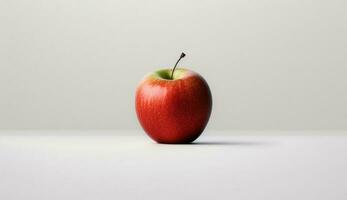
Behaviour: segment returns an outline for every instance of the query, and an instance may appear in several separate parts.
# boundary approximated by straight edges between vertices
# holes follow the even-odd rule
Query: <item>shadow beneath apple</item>
[[[242,141],[238,140],[240,141],[197,141],[190,143],[172,144],[165,144],[168,145],[177,145],[196,146],[234,146],[270,146],[275,144],[273,142],[265,141],[250,141],[244,140],[246,141]]]
[[[268,142],[244,141],[196,141],[198,142],[194,142],[186,145],[198,145],[215,146],[252,146],[267,145],[272,144]]]

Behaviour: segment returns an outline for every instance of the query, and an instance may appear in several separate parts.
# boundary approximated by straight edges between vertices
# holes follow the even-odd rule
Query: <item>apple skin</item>
[[[212,97],[210,89],[204,78],[197,73],[187,69],[179,68],[174,72],[173,79],[170,79],[171,69],[166,69],[157,71],[146,76],[139,84],[136,91],[136,111],[138,119],[145,132],[154,140],[159,143],[174,144],[190,143],[199,137],[207,125],[212,109]]]

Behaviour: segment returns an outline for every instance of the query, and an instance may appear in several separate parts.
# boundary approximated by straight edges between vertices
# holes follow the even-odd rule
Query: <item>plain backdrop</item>
[[[163,67],[172,67],[182,50],[188,55],[180,65],[198,72],[203,75],[210,85],[213,94],[214,106],[208,129],[284,129],[310,129],[314,130],[329,129],[347,129],[347,1],[341,0],[259,0],[156,0],[48,0],[1,0],[0,5],[0,129],[139,129],[134,109],[134,94],[136,86],[145,74]]]

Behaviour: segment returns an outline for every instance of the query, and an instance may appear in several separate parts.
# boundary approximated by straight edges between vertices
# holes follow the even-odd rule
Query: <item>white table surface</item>
[[[1,131],[0,136],[0,200],[81,200],[166,199],[248,199],[285,200],[289,199],[318,200],[347,200],[347,132],[341,132],[234,132],[225,132],[207,131],[194,145],[161,145],[153,143],[143,132],[113,131]]]

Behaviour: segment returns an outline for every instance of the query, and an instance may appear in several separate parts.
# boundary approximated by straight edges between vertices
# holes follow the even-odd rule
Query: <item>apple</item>
[[[197,73],[187,69],[176,67],[179,62],[185,55],[183,52],[171,71],[171,69],[162,69],[149,74],[141,81],[136,90],[136,111],[138,119],[145,132],[154,140],[159,143],[174,144],[190,143],[199,137],[207,125],[212,109],[212,97],[209,86],[203,77]]]

